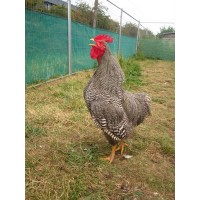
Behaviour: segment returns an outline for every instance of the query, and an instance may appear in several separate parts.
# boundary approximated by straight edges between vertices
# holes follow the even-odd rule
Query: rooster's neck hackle
[[[124,74],[120,66],[116,60],[111,53],[110,49],[107,45],[106,47],[106,50],[98,66],[93,78],[93,83],[95,88],[98,88],[98,91],[102,94],[109,94],[115,96],[116,96],[121,99],[122,97],[123,90],[122,88],[122,84],[124,80]]]

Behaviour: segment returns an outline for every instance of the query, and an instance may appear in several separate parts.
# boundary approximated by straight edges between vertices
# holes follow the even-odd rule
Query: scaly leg
[[[119,145],[118,148],[117,147],[115,151],[121,150],[121,155],[123,155],[125,145],[126,146],[128,146],[128,144],[127,144],[122,140],[121,140]]]
[[[112,163],[114,159],[117,146],[118,145],[114,145],[113,147],[112,145],[112,150],[110,156],[106,157],[107,158],[102,158],[103,160],[107,160],[111,163]]]

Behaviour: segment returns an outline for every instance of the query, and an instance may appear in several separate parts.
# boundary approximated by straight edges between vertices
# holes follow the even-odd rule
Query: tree
[[[92,17],[91,17],[93,14],[91,7],[89,6],[90,5],[84,2],[80,2],[80,3],[76,5],[77,9],[72,11],[72,20],[82,23],[84,23],[88,25],[92,26]]]
[[[42,0],[25,0],[25,8],[28,8],[34,10],[41,10],[43,7],[44,1]]]
[[[147,29],[140,29],[140,38],[155,38],[155,36],[152,31],[151,31]]]
[[[169,26],[166,28],[165,26],[160,28],[160,32],[155,36],[159,38],[161,37],[163,33],[175,32],[175,29],[173,27]]]
[[[122,28],[122,34],[124,34],[130,36],[136,37],[137,35],[137,28],[138,30],[137,25],[133,24],[129,22],[125,24]]]
[[[119,24],[118,22],[111,19],[109,15],[106,15],[108,8],[100,4],[99,4],[98,8],[97,19],[97,28],[100,28],[108,30],[115,32],[118,32],[119,28]]]
[[[71,16],[72,20],[77,22],[86,24],[95,28],[99,28],[109,30],[118,33],[119,31],[119,22],[112,19],[111,19],[110,15],[106,14],[108,13],[108,8],[102,5],[98,0],[94,0],[94,6],[92,9],[89,4],[80,0],[76,2],[76,9],[71,10]],[[48,10],[44,5],[44,0],[25,0],[26,8],[55,15],[60,16],[67,18],[67,8],[63,5],[54,5],[50,7],[52,8]],[[126,23],[122,28],[122,34],[123,34],[136,37],[137,33],[137,26],[134,24],[130,23]]]
[[[52,7],[51,5],[51,9],[47,12],[54,14],[58,16],[67,17],[67,8],[63,5],[53,5]]]
[[[107,7],[103,6],[101,3],[99,4],[98,5],[96,0],[95,3],[94,8],[91,8],[88,3],[82,2],[77,2],[77,6],[76,4],[77,9],[73,11],[72,12],[72,20],[82,23],[98,28],[100,28],[113,31],[113,32],[117,32],[119,29],[119,23],[111,19],[109,15],[106,15],[107,11]]]

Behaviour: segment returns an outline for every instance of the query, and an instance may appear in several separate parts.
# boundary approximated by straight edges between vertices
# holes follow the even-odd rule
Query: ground
[[[83,89],[94,71],[80,72],[70,77],[66,77],[62,79],[36,87],[26,89],[26,200],[46,199],[59,200],[73,200],[77,199],[88,200],[92,199],[107,200],[171,200],[175,198],[174,179],[175,175],[174,152],[174,103],[175,99],[174,90],[174,79],[175,63],[171,61],[147,60],[143,61],[134,61],[137,66],[140,66],[141,72],[141,82],[137,84],[129,82],[125,87],[132,92],[146,92],[152,97],[152,116],[148,117],[141,125],[136,128],[131,137],[127,142],[129,146],[125,150],[127,155],[133,155],[128,159],[122,159],[118,153],[112,165],[107,162],[99,158],[110,154],[111,147],[99,129],[95,126],[87,109],[83,97]]]

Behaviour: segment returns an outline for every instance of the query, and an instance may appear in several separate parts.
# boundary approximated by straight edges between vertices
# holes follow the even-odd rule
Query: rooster
[[[110,155],[103,159],[105,159],[112,163],[114,159],[116,150],[121,150],[121,155],[123,155],[125,145],[128,146],[124,141],[130,134],[136,126],[143,122],[146,116],[150,115],[151,112],[150,107],[151,103],[151,99],[148,95],[144,93],[140,93],[134,94],[124,90],[123,87],[123,82],[125,78],[124,74],[119,64],[116,60],[112,54],[110,49],[107,43],[113,43],[113,38],[108,35],[100,34],[93,38],[94,44],[90,44],[91,48],[90,55],[92,59],[96,59],[98,63],[98,67],[89,81],[84,90],[84,98],[88,109],[95,123],[103,132],[105,136],[109,142],[112,146],[112,150]]]

